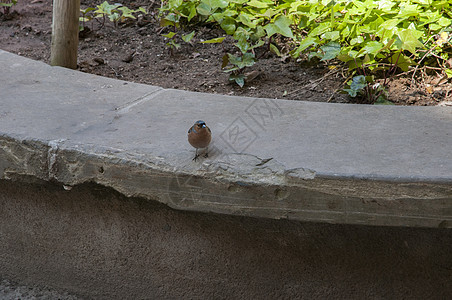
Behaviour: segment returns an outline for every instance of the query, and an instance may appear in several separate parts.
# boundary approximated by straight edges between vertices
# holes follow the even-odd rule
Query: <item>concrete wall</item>
[[[127,198],[117,192],[95,184],[83,184],[66,191],[61,185],[41,182],[23,182],[0,180],[0,277],[26,284],[36,284],[76,294],[83,298],[110,299],[249,299],[340,298],[344,299],[387,298],[449,299],[452,295],[452,230],[446,229],[384,227],[306,223],[296,221],[263,219],[174,210],[162,204],[138,198]]]

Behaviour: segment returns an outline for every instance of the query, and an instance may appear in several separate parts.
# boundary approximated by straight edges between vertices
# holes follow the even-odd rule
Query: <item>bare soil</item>
[[[233,41],[227,38],[223,44],[199,44],[200,41],[222,36],[222,31],[214,27],[206,27],[196,28],[197,33],[191,43],[181,42],[181,47],[171,53],[166,45],[167,41],[162,35],[169,31],[160,27],[158,17],[159,0],[137,1],[123,0],[122,4],[132,8],[143,6],[147,8],[150,14],[134,21],[114,27],[113,23],[109,22],[101,29],[97,21],[87,26],[94,25],[91,32],[81,34],[79,45],[78,70],[107,77],[171,88],[202,92],[268,98],[282,98],[311,101],[349,103],[366,103],[363,99],[352,98],[341,92],[347,77],[340,65],[328,65],[322,62],[295,61],[289,58],[282,59],[263,49],[258,49],[256,55],[261,57],[255,65],[248,70],[249,75],[247,84],[242,88],[228,81],[228,74],[221,70],[222,57],[226,51],[233,51]],[[51,27],[52,19],[52,0],[20,0],[9,15],[0,14],[0,48],[7,51],[48,63],[50,58]],[[388,92],[390,102],[401,105],[452,105],[452,84],[435,73],[429,74],[422,72],[422,76],[417,76],[414,85],[410,75],[396,77],[390,82]],[[99,4],[103,1],[81,0],[82,8]],[[187,28],[180,32],[190,32],[195,28]]]

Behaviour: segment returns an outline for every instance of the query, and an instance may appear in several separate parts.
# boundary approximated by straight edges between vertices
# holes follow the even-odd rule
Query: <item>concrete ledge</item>
[[[61,185],[46,182],[30,183],[0,180],[0,299],[2,294],[1,281],[5,279],[25,285],[52,288],[62,296],[46,296],[42,294],[27,298],[17,296],[9,299],[109,299],[352,299],[449,299],[452,292],[451,278],[452,262],[452,233],[451,229],[385,227],[314,223],[233,216],[175,210],[159,203],[141,198],[128,198],[113,190],[92,183],[77,185],[67,192]]]
[[[452,227],[452,107],[401,107],[350,105],[233,97],[173,90],[110,79],[47,65],[11,54],[0,50],[0,179],[24,180],[29,177],[63,183],[67,188],[87,182],[93,182],[113,188],[127,196],[135,196],[158,201],[178,209],[248,216],[337,223],[401,226]],[[194,151],[186,141],[187,129],[198,119],[204,119],[212,129],[214,137],[210,158],[193,163]]]

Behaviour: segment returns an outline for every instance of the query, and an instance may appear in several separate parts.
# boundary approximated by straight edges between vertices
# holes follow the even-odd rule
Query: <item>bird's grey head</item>
[[[195,124],[196,124],[200,127],[202,128],[206,127],[206,123],[204,121],[200,120],[196,121]]]

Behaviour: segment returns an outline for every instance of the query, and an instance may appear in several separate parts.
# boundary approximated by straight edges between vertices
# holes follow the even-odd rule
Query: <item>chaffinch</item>
[[[198,149],[202,148],[206,148],[205,154],[204,157],[208,157],[208,146],[211,140],[211,131],[204,121],[200,120],[199,120],[195,122],[195,123],[188,131],[188,142],[196,149],[196,153],[194,158],[192,159],[196,161],[199,156],[197,152]]]

